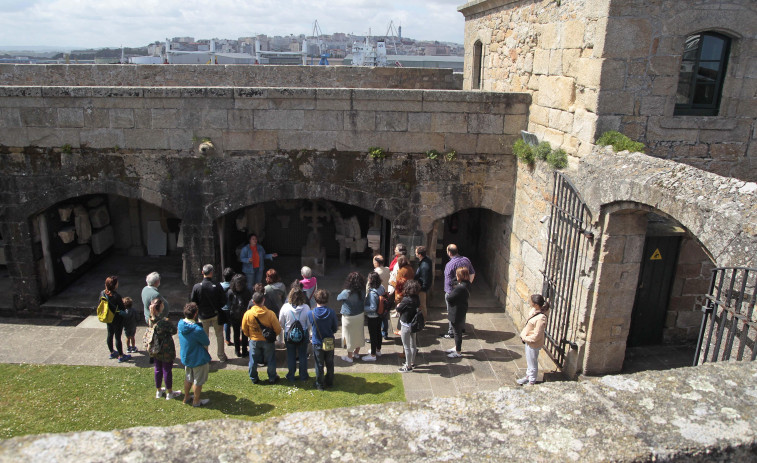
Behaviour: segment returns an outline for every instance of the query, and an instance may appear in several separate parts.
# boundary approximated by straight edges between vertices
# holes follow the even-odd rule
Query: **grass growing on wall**
[[[633,141],[625,135],[616,131],[607,131],[602,134],[595,144],[605,146],[612,146],[615,152],[624,151],[637,152],[644,153],[645,147],[643,143]]]
[[[153,368],[133,368],[51,365],[22,365],[0,364],[0,439],[29,434],[120,429],[137,426],[166,426],[207,419],[230,418],[257,421],[298,411],[319,410],[405,400],[404,389],[400,374],[336,374],[333,388],[320,392],[315,389],[314,380],[290,382],[284,379],[285,371],[278,371],[282,378],[276,385],[262,384],[252,385],[246,370],[220,370],[211,372],[202,392],[202,397],[211,399],[207,406],[195,408],[182,404],[182,397],[173,400],[155,399]],[[173,373],[174,387],[180,391],[183,387],[183,369],[175,368]],[[267,379],[264,367],[260,379]]]

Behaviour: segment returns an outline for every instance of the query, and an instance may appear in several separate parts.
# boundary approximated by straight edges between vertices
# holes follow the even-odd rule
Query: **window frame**
[[[473,60],[471,80],[471,88],[475,90],[482,89],[483,85],[483,44],[481,40],[474,41],[473,50]]]
[[[732,39],[728,36],[714,31],[704,31],[686,36],[686,41],[698,35],[701,38],[696,51],[696,57],[692,71],[692,75],[691,79],[688,83],[691,87],[688,103],[675,103],[674,116],[685,116],[689,115],[698,116],[718,116],[722,99],[722,91],[727,73],[727,69],[731,48]],[[701,58],[705,35],[719,39],[723,41],[723,47],[718,64],[718,71],[714,85],[714,99],[713,103],[703,104],[692,103],[696,93],[699,68],[703,60]],[[676,99],[681,85],[681,72],[679,68],[679,77],[678,84],[676,88]],[[704,62],[716,62],[713,60],[704,60]],[[683,53],[680,60],[683,64]]]

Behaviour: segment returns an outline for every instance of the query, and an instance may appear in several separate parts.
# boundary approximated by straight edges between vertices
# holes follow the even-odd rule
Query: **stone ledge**
[[[255,423],[233,420],[215,420],[163,428],[147,427],[105,432],[95,431],[20,437],[0,442],[0,461],[91,461],[106,458],[111,461],[301,461],[300,456],[310,462],[333,461],[368,461],[380,456],[382,461],[401,461],[411,457],[413,461],[570,461],[593,462],[620,461],[755,461],[757,449],[757,362],[738,362],[588,379],[577,382],[550,383],[519,389],[508,387],[492,392],[460,397],[292,414]]]

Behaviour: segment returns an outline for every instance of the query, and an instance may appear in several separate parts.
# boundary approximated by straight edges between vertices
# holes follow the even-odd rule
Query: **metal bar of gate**
[[[724,351],[724,360],[728,360],[730,359],[734,341],[738,331],[739,317],[744,295],[746,288],[746,278],[748,274],[748,270],[746,273],[741,276],[741,284],[738,292],[731,292],[729,299],[731,303],[728,307],[732,309],[731,314],[731,325],[728,334]],[[733,275],[732,287],[736,285],[738,272],[734,270]]]
[[[705,334],[707,327],[707,323],[712,316],[713,312],[712,302],[707,297],[704,302],[705,306],[702,308],[703,316],[694,359],[693,366],[697,366],[701,357],[705,358],[704,359],[703,363],[706,362],[706,352],[702,357],[702,348]],[[713,271],[708,294],[712,294],[714,291],[717,273]]]
[[[713,310],[710,316],[710,328],[709,326],[707,341],[705,347],[704,358],[704,362],[707,362],[710,348],[715,327],[715,321],[718,314],[719,304],[713,301],[714,305]],[[722,292],[722,287],[724,280],[724,273],[725,269],[715,269],[713,272],[713,279],[718,282],[715,288],[716,295],[714,300],[719,300]]]

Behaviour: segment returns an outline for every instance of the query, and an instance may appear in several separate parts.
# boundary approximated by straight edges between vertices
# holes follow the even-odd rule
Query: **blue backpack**
[[[297,314],[295,320],[291,325],[288,330],[286,334],[286,341],[293,344],[299,344],[303,342],[306,338],[306,334]]]

